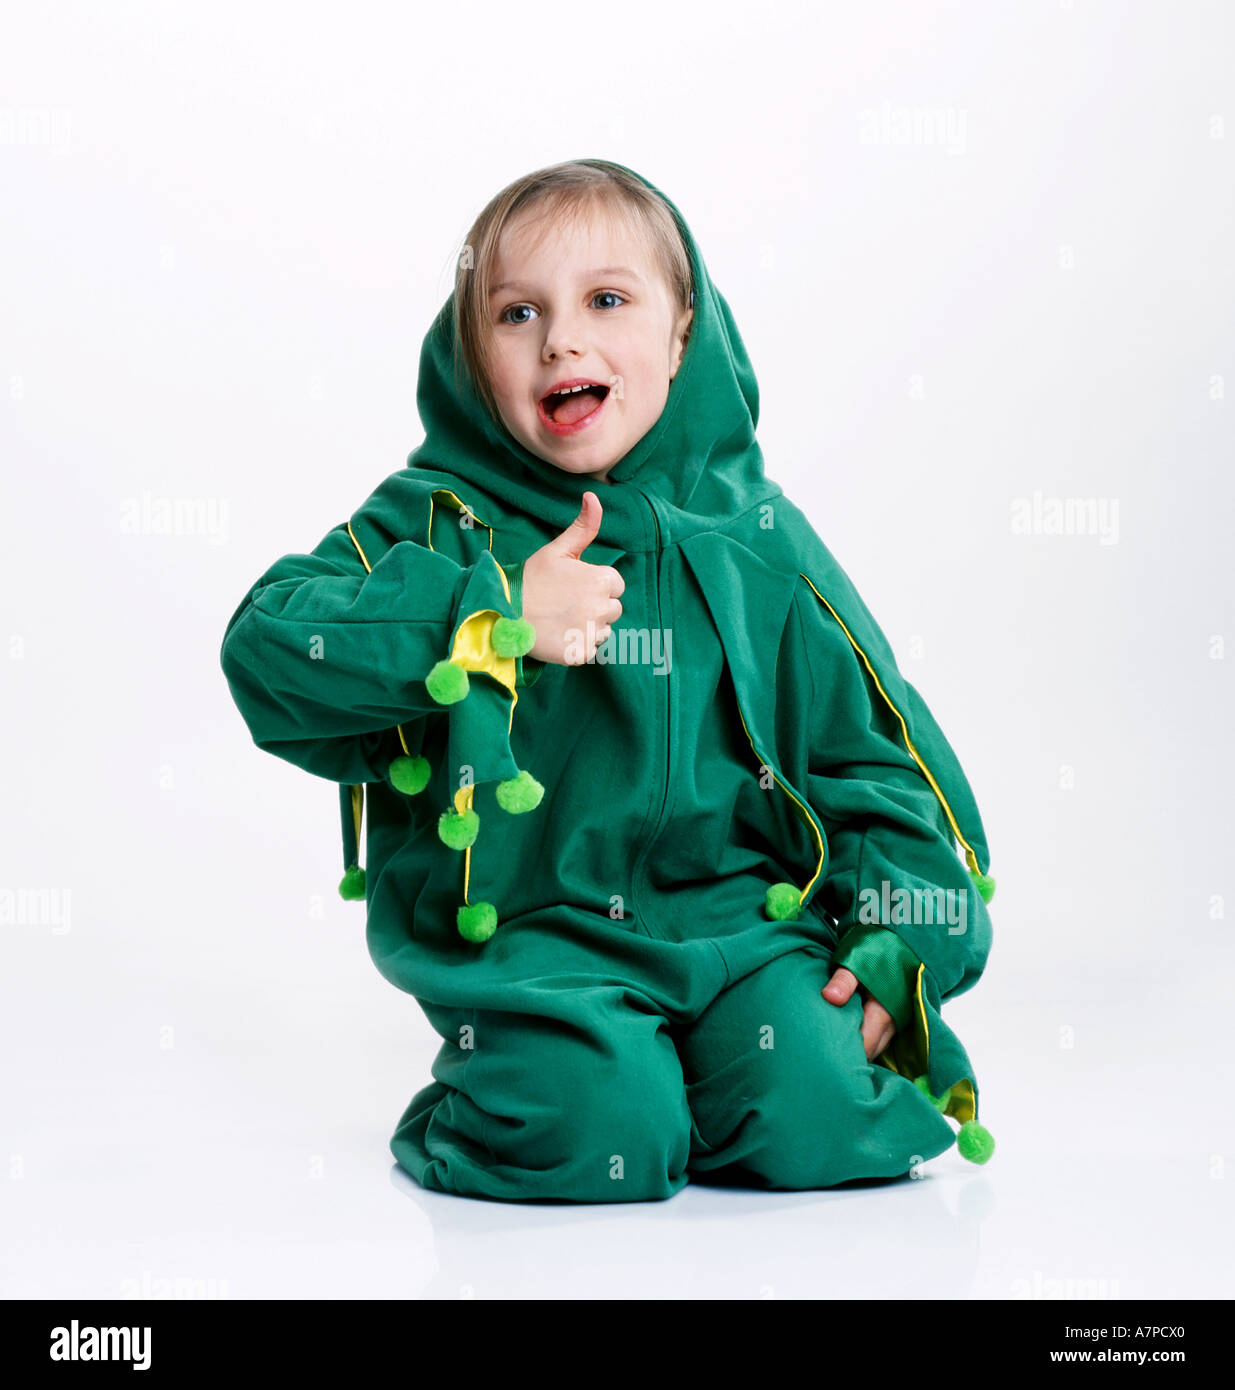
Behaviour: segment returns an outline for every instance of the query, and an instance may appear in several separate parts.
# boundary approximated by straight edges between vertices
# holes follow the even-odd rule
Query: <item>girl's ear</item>
[[[670,377],[670,381],[675,376],[680,366],[683,354],[689,339],[693,316],[693,308],[684,312],[678,323],[675,335],[677,342],[677,348]]]

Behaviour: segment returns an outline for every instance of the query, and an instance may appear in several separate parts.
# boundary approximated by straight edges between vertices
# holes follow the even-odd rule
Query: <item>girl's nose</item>
[[[572,353],[578,355],[583,351],[582,342],[582,331],[575,322],[559,318],[547,324],[543,343],[542,354],[546,361]]]

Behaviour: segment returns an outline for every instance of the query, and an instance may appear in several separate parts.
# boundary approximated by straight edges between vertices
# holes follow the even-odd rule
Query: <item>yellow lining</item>
[[[809,811],[787,785],[777,775],[775,771],[755,746],[750,734],[738,703],[739,717],[753,750],[761,765],[769,767],[775,780],[790,797],[809,826],[818,847],[818,862],[815,872],[803,889],[799,890],[801,903],[822,871],[826,852],[820,831]]]
[[[914,1032],[910,1034],[897,1033],[890,1044],[875,1060],[894,1072],[911,1080],[929,1073],[929,1030],[923,993],[925,963],[920,963],[915,980],[915,993]],[[962,1123],[976,1118],[976,1100],[972,1082],[966,1078],[952,1084],[947,1103],[942,1113],[953,1117]]]
[[[494,651],[491,640],[492,626],[502,615],[494,609],[478,610],[466,618],[457,629],[450,661],[469,671],[484,672],[492,676],[508,689],[512,698],[511,712],[517,699],[515,688],[516,674],[516,658],[507,656],[500,656]]]
[[[885,701],[896,717],[901,726],[906,747],[933,789],[950,823],[955,836],[962,845],[970,868],[975,874],[980,872],[976,854],[963,834],[957,821],[938,784],[910,739],[906,721],[885,691],[867,655],[859,646],[831,604],[821,595],[808,576],[800,572],[802,577],[832,614],[861,658]]]

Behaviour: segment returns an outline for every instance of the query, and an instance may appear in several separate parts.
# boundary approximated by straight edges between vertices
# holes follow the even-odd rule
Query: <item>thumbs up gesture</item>
[[[598,496],[590,490],[583,495],[580,513],[565,530],[527,558],[522,570],[523,615],[536,630],[536,641],[529,654],[540,660],[565,665],[585,664],[609,636],[611,625],[623,613],[619,597],[625,589],[624,580],[615,567],[584,562],[580,555],[595,538],[601,525],[602,507]]]

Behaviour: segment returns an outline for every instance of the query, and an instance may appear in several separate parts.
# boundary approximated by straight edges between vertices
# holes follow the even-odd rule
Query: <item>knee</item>
[[[586,1039],[572,1039],[555,1048],[542,1046],[535,1065],[525,1069],[516,1084],[488,1096],[483,1141],[499,1163],[535,1173],[538,1188],[576,1201],[597,1202],[658,1200],[672,1196],[684,1185],[690,1138],[690,1117],[680,1065],[667,1036],[662,1031],[653,1037],[624,1037],[602,1047]]]
[[[904,1079],[865,1058],[857,1009],[822,1011],[801,1028],[788,1018],[764,1046],[725,1051],[725,1065],[691,1089],[692,1104],[709,1151],[696,1165],[709,1172],[731,1165],[762,1187],[798,1190],[829,1187],[856,1178],[897,1176],[910,1170],[926,1130],[938,1150],[947,1124]]]
[[[725,1121],[726,1142],[717,1145],[708,1159],[710,1165],[733,1163],[763,1187],[796,1190],[829,1187],[858,1175],[854,1165],[855,1149],[870,1120],[863,1117],[859,1078],[832,1059],[812,1059],[811,1064],[780,1066],[763,1057],[744,1087],[741,1101],[731,1107]]]
[[[767,1188],[801,1190],[832,1187],[855,1179],[897,1178],[911,1172],[915,1165],[944,1151],[955,1139],[950,1125],[910,1082],[880,1065],[857,1066],[833,1061],[812,1070],[812,1084],[804,1089],[797,1078],[774,1077],[739,1126],[739,1164]]]

